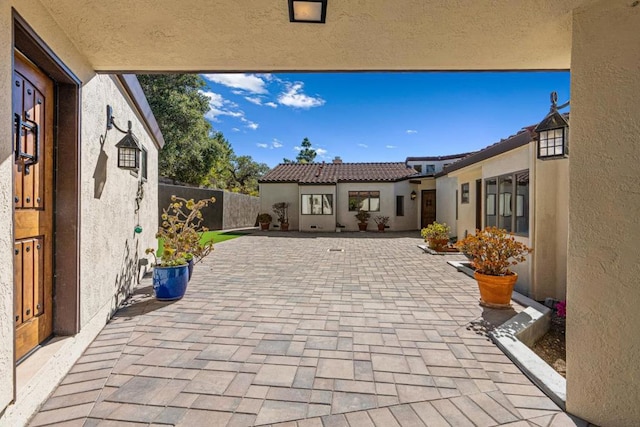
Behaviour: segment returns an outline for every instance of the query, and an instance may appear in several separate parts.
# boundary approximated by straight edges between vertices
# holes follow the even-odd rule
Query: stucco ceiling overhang
[[[117,72],[138,71],[327,71],[372,70],[479,70],[568,69],[570,65],[572,11],[592,0],[329,0],[326,25],[289,23],[287,0],[110,0],[39,0],[95,70]]]

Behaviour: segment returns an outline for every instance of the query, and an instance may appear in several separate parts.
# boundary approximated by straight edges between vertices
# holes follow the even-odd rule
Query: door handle
[[[26,176],[30,173],[30,166],[37,164],[39,157],[39,127],[36,122],[27,118],[23,120],[21,115],[16,113],[15,115],[15,161],[23,163]],[[25,151],[23,151],[22,142],[22,134],[23,130],[26,132],[33,132],[34,136],[34,154],[28,154],[25,146]]]

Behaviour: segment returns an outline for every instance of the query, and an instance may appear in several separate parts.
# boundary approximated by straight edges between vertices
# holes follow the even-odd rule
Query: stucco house
[[[104,127],[104,107],[92,104],[106,94],[94,88],[109,77],[101,73],[193,71],[228,72],[370,71],[391,70],[418,71],[451,70],[571,70],[572,143],[569,173],[569,222],[567,268],[567,411],[598,425],[637,426],[640,415],[640,366],[637,362],[640,321],[637,257],[640,228],[636,213],[640,207],[640,195],[635,189],[640,178],[638,132],[640,80],[637,76],[640,65],[640,2],[627,0],[542,0],[534,2],[467,2],[408,1],[395,8],[383,0],[360,2],[329,2],[325,22],[313,25],[290,22],[286,1],[243,2],[193,0],[186,9],[183,2],[85,1],[80,8],[78,0],[0,0],[0,124],[0,379],[0,425],[12,414],[10,402],[26,402],[23,392],[17,393],[14,354],[14,236],[13,145],[14,126],[12,100],[15,46],[56,81],[59,113],[58,129],[66,129],[56,143],[61,161],[54,195],[58,209],[56,239],[71,239],[68,245],[57,244],[75,264],[56,275],[57,296],[70,291],[71,308],[53,321],[56,332],[86,340],[91,326],[105,321],[83,302],[99,293],[102,283],[113,283],[118,269],[113,261],[131,237],[129,201],[135,197],[133,177],[113,168],[115,134],[109,134],[107,180],[100,199],[95,200],[92,189],[99,139]],[[29,53],[21,38],[23,20],[38,48]],[[141,136],[141,118],[132,118],[134,134]],[[118,120],[128,120],[128,115],[113,107]],[[103,246],[92,246],[86,236],[92,234]],[[153,198],[152,186],[148,186],[143,204]],[[154,148],[149,144],[149,165],[154,164]],[[48,393],[37,385],[35,392]],[[96,301],[108,299],[98,295]]]
[[[439,222],[445,222],[452,226],[452,234],[460,238],[487,226],[497,226],[513,233],[516,239],[535,249],[526,261],[514,267],[520,276],[515,289],[538,300],[548,297],[564,299],[566,295],[568,222],[569,164],[568,153],[545,155],[538,149],[540,137],[534,130],[534,126],[530,126],[509,137],[472,154],[446,167],[436,175],[436,185],[439,198],[437,217]]]
[[[354,215],[361,209],[369,211],[371,215],[369,229],[375,229],[374,216],[388,216],[390,220],[388,226],[390,230],[412,230],[417,228],[417,213],[415,197],[417,186],[412,178],[419,175],[417,171],[402,162],[388,163],[345,163],[335,161],[331,163],[313,163],[305,164],[291,163],[278,165],[259,180],[260,190],[261,212],[272,213],[272,204],[280,202],[288,202],[290,230],[311,231],[358,231],[358,225]],[[270,227],[277,229],[278,225],[275,218]]]
[[[149,266],[144,253],[146,247],[156,247],[157,213],[157,155],[164,141],[137,80],[134,75],[98,74],[68,39],[63,29],[52,24],[49,16],[23,3],[10,11],[3,1],[0,13],[1,78],[12,85],[0,85],[4,98],[13,102],[0,104],[2,123],[12,123],[11,131],[3,133],[0,148],[0,297],[0,425],[22,425],[44,400],[105,324]]]

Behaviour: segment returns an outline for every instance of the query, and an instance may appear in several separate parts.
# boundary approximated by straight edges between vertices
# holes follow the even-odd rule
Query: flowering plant
[[[431,239],[438,240],[449,240],[450,227],[445,223],[439,223],[434,221],[434,222],[421,230],[421,235],[426,241]]]
[[[566,300],[561,300],[563,301],[558,301],[555,305],[556,313],[558,317],[562,318],[566,318]]]
[[[272,221],[272,217],[270,214],[266,213],[260,213],[258,216],[258,222],[261,223],[271,223]]]
[[[390,218],[387,216],[377,216],[375,217],[374,218],[374,222],[375,221],[377,225],[385,225],[389,222]]]
[[[172,194],[168,208],[163,209],[161,226],[156,234],[156,238],[161,239],[163,243],[163,250],[160,260],[160,266],[172,266],[186,264],[188,259],[192,259],[197,263],[213,251],[213,240],[201,242],[202,233],[208,231],[207,227],[202,226],[203,218],[201,210],[209,204],[215,202],[215,198],[203,199],[196,202],[192,199],[187,200]],[[154,249],[148,248],[145,253],[156,255]]]
[[[488,227],[483,230],[476,230],[476,235],[469,235],[455,245],[459,250],[469,256],[472,260],[472,264],[477,272],[485,275],[502,276],[514,274],[509,269],[509,267],[525,261],[526,255],[533,250],[517,240],[505,230],[494,227]]]

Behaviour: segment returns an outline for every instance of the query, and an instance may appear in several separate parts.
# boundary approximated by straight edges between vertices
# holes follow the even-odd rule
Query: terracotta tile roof
[[[475,153],[475,151],[471,152],[456,154],[440,156],[429,156],[407,157],[405,162],[414,161],[442,161],[458,159],[463,158]]]
[[[407,167],[404,162],[372,163],[326,163],[301,164],[295,163],[279,164],[258,181],[264,183],[277,183],[322,184],[334,184],[340,182],[392,182],[399,181],[418,174],[413,168]]]

